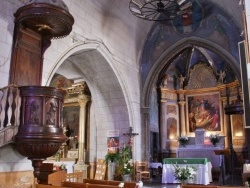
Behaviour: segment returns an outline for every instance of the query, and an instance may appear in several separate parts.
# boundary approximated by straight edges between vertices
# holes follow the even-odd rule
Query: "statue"
[[[165,75],[162,80],[162,83],[161,83],[163,87],[167,87],[168,77],[169,76]]]
[[[185,77],[181,75],[179,78],[180,82],[180,89],[184,89],[183,88],[184,85],[183,85],[186,77]]]
[[[220,69],[219,76],[219,82],[220,84],[224,84],[224,79],[226,75],[226,72],[221,70]]]

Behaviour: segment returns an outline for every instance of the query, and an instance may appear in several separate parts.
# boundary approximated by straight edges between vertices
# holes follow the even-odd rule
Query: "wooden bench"
[[[37,184],[36,183],[35,188],[61,188],[62,186],[49,185],[41,184]]]
[[[200,185],[194,184],[191,184],[187,185],[182,185],[181,188],[217,188],[217,186],[215,185]]]
[[[118,186],[107,185],[97,184],[82,183],[76,182],[72,182],[64,181],[66,182],[62,182],[62,187],[66,187],[77,188],[117,188]]]
[[[51,185],[59,186],[62,184],[60,183],[66,180],[67,173],[64,171],[58,171],[56,172],[55,172],[51,174],[48,175],[48,184]]]
[[[87,179],[83,179],[84,184],[85,183],[94,184],[111,185],[114,186],[118,186],[122,181],[105,180]],[[124,188],[136,188],[138,187],[135,182],[123,182],[124,184]]]

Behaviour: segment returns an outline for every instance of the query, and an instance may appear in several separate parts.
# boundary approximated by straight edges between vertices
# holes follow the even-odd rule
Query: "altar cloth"
[[[175,170],[173,164],[179,164],[177,165],[181,167],[184,166],[193,166],[196,170],[196,174],[194,178],[194,180],[189,180],[188,183],[197,184],[201,184],[206,185],[212,182],[212,175],[211,171],[212,167],[211,162],[206,158],[167,158],[163,159],[162,179],[162,183],[179,183],[179,181],[175,179],[174,172]]]

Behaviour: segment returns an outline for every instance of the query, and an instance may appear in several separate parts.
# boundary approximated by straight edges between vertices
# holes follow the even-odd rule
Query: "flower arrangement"
[[[196,170],[194,166],[190,166],[186,165],[184,166],[180,166],[177,164],[173,164],[175,171],[174,173],[175,179],[182,183],[183,183],[191,179],[194,179],[195,173],[196,175]]]
[[[247,180],[244,184],[245,187],[249,187],[249,182]]]
[[[189,139],[188,136],[179,136],[178,138],[178,142],[179,142],[181,146],[186,147],[184,146],[188,143]]]
[[[121,148],[119,155],[119,161],[120,171],[122,175],[128,174],[132,174],[133,170],[133,162],[131,158],[131,151],[129,146],[123,146],[125,147]]]
[[[132,174],[133,170],[133,162],[131,158],[128,162],[123,164],[123,168],[121,170],[122,175],[131,174]]]
[[[62,170],[66,171],[67,170],[66,165],[67,164],[62,163],[60,166],[60,170]]]
[[[59,170],[66,171],[67,171],[66,164],[62,163],[63,164],[54,164],[54,169],[57,171],[61,171]]]
[[[120,183],[119,183],[118,187],[121,188],[125,187],[124,186],[124,183],[122,182]]]
[[[219,134],[210,134],[209,138],[211,142],[214,146],[218,143],[220,139]]]

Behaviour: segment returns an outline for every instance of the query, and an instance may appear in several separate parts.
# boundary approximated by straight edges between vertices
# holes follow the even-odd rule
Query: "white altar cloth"
[[[188,183],[196,184],[200,184],[207,185],[211,182],[212,182],[212,175],[211,171],[212,167],[211,162],[207,162],[206,164],[177,164],[181,167],[182,166],[190,165],[195,167],[196,169],[196,175],[194,179],[195,180],[189,180]],[[162,183],[180,183],[179,181],[175,179],[174,174],[175,169],[174,168],[173,164],[163,164],[162,175]]]

